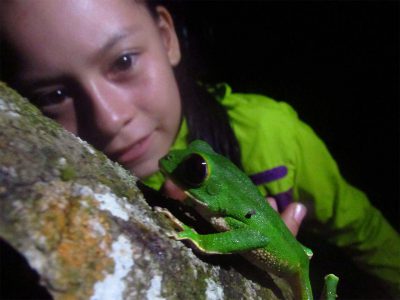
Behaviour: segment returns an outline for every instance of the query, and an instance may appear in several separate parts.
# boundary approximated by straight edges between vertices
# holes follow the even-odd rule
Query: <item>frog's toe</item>
[[[169,222],[169,223],[175,230],[179,231],[183,231],[184,229],[185,224],[184,224],[179,220],[167,209],[159,207],[155,207],[155,211],[162,214],[166,217]]]

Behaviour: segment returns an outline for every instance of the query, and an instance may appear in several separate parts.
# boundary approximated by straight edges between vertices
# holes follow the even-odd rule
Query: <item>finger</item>
[[[163,186],[163,190],[165,195],[168,197],[181,201],[183,201],[187,196],[182,189],[181,189],[177,186],[170,180],[166,180]]]
[[[296,236],[298,232],[302,222],[307,212],[306,208],[303,204],[299,203],[292,203],[282,212],[281,216],[283,220],[287,226],[294,236]]]
[[[275,211],[278,211],[278,208],[277,203],[275,199],[276,198],[270,197],[268,197],[266,198],[268,202]]]

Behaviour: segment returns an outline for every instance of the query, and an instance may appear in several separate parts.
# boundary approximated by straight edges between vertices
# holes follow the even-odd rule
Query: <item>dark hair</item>
[[[194,49],[187,35],[188,29],[178,15],[173,14],[179,7],[181,1],[150,0],[144,1],[150,13],[155,18],[159,17],[156,10],[157,5],[162,5],[168,8],[173,15],[178,35],[180,39],[183,53],[181,62],[175,69],[175,73],[180,91],[182,100],[183,114],[187,121],[189,132],[189,142],[198,139],[204,140],[212,146],[215,151],[227,157],[242,169],[239,144],[230,124],[228,115],[226,110],[219,102],[214,95],[207,90],[206,86],[197,82],[195,78],[192,70],[196,70],[196,62],[191,58],[197,56],[192,53],[184,53]]]

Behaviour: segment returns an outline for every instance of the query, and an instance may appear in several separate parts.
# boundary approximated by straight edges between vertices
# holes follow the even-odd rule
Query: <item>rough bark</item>
[[[155,212],[151,205],[155,203],[156,193],[149,192],[146,200],[137,186],[137,179],[117,164],[112,162],[85,142],[64,130],[42,114],[26,100],[0,82],[0,239],[2,243],[2,281],[16,268],[16,264],[6,264],[3,253],[12,251],[20,255],[30,272],[38,274],[38,281],[44,288],[40,296],[61,299],[271,299],[291,296],[289,290],[284,283],[278,280],[273,280],[236,256],[201,256],[193,252],[189,246],[169,238],[167,233],[173,230],[163,216]],[[22,281],[25,275],[17,277]],[[19,286],[19,282],[14,282],[14,286]]]

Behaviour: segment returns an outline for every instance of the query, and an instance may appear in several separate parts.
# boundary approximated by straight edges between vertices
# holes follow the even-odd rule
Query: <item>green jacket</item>
[[[324,144],[316,135],[311,128],[298,119],[296,112],[287,103],[277,102],[262,95],[232,93],[229,86],[223,85],[216,90],[223,93],[218,97],[228,113],[232,127],[241,147],[241,157],[244,170],[258,186],[262,193],[276,198],[280,210],[293,201],[300,201],[306,205],[308,210],[307,223],[313,225],[310,230],[351,254],[352,258],[360,267],[386,284],[393,294],[400,295],[400,236],[388,223],[379,211],[371,205],[365,194],[347,183],[340,173],[337,165]],[[172,149],[186,148],[188,129],[184,121]],[[156,173],[144,182],[154,188],[159,189],[163,182],[162,174]]]

